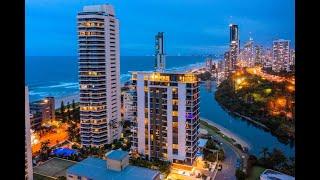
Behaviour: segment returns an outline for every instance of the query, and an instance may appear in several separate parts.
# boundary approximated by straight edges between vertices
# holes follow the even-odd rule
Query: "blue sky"
[[[272,40],[279,38],[287,39],[291,40],[291,46],[294,46],[295,38],[295,10],[294,0],[26,0],[26,56],[77,56],[77,50],[76,17],[77,12],[81,11],[84,5],[109,3],[113,5],[116,11],[116,15],[120,21],[120,39],[121,55],[152,55],[154,52],[154,36],[159,31],[165,32],[165,50],[168,55],[184,55],[208,53],[222,53],[228,48],[229,34],[228,24],[234,23],[239,25],[240,37],[241,42],[245,42],[249,39],[250,33],[254,41],[265,46],[271,46]]]

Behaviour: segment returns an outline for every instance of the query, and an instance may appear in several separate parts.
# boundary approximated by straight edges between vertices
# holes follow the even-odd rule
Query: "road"
[[[236,180],[235,173],[236,169],[237,159],[241,160],[240,159],[244,156],[244,167],[246,167],[247,157],[247,155],[246,154],[242,152],[224,139],[218,135],[214,135],[213,137],[220,142],[222,142],[221,148],[222,147],[225,153],[225,157],[224,161],[221,162],[222,166],[222,170],[214,173],[212,173],[217,175],[213,175],[214,179],[219,180]]]
[[[225,153],[225,160],[219,163],[222,164],[222,170],[217,172],[216,176],[215,177],[216,180],[236,180],[235,174],[236,168],[236,164],[238,157],[236,153],[228,144],[224,143],[221,146],[223,149]]]

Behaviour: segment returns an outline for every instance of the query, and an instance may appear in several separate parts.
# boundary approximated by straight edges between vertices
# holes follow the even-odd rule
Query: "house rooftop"
[[[120,172],[107,169],[106,164],[106,160],[104,160],[97,158],[90,157],[72,166],[67,169],[67,174],[70,174],[88,178],[96,180],[130,180],[134,179],[145,180],[151,180],[158,176],[160,172],[152,170],[145,168],[129,165],[126,167],[121,171]]]

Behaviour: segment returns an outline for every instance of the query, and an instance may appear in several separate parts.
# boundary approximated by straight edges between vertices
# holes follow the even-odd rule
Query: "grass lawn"
[[[260,178],[261,173],[265,170],[265,168],[258,166],[254,166],[252,170],[251,176],[246,179],[247,180],[259,180]]]
[[[236,142],[235,140],[227,136],[223,135],[219,129],[215,127],[210,125],[206,122],[200,120],[200,128],[206,129],[208,132],[208,134],[213,135],[217,134],[218,135],[219,135],[224,139],[229,142],[232,143]]]

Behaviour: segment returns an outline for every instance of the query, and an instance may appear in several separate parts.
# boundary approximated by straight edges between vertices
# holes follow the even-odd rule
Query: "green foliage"
[[[281,139],[286,142],[294,138],[295,127],[294,129],[295,116],[291,119],[286,117],[284,113],[277,115],[271,114],[270,106],[270,102],[274,102],[280,97],[285,97],[288,102],[294,101],[294,92],[289,92],[287,89],[288,83],[286,82],[279,83],[273,82],[268,81],[260,77],[255,75],[251,75],[247,73],[245,76],[245,80],[248,86],[241,89],[235,90],[234,85],[234,81],[231,76],[220,84],[215,94],[216,99],[224,108],[228,109],[231,113],[243,115],[249,117],[253,120],[262,124],[269,128],[272,133]],[[285,111],[294,113],[294,103],[292,106],[288,106]]]
[[[217,150],[218,149],[217,144],[212,140],[214,139],[208,139],[208,140],[206,144],[206,148],[214,150]]]
[[[242,170],[238,169],[236,169],[236,171],[235,175],[237,179],[238,180],[245,180],[246,176],[246,175]]]
[[[274,148],[271,152],[267,149],[269,148],[263,148],[261,151],[261,155],[262,155],[258,160],[256,164],[257,164],[263,167],[271,169],[274,169],[281,172],[294,176],[295,172],[295,158],[293,157],[291,157],[288,159],[281,150]]]

